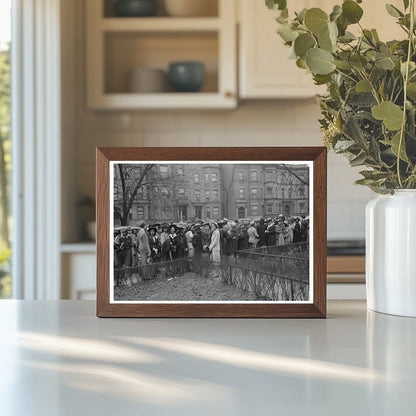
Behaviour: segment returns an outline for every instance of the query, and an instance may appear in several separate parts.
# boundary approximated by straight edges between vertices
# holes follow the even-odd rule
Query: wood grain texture
[[[284,147],[192,148],[98,148],[96,153],[97,161],[96,195],[97,205],[97,317],[173,317],[263,318],[326,318],[326,231],[327,193],[326,189],[327,175],[326,167],[327,151],[325,147]],[[193,161],[197,160],[234,161],[303,161],[313,161],[313,179],[314,189],[313,200],[314,214],[312,219],[314,232],[313,243],[313,304],[281,303],[227,303],[216,304],[200,302],[189,304],[176,303],[162,304],[110,304],[110,297],[109,240],[110,214],[109,188],[110,190],[109,161],[149,161]]]

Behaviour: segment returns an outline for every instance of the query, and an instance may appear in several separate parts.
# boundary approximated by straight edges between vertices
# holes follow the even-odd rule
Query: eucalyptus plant
[[[286,0],[266,0],[267,7],[278,11],[278,33],[286,44],[292,48],[292,57],[296,59],[296,65],[310,72],[316,85],[326,85],[327,94],[319,98],[323,117],[320,121],[325,145],[336,152],[347,157],[351,166],[366,166],[365,170],[361,171],[362,178],[357,183],[368,186],[377,193],[386,194],[400,188],[416,189],[416,84],[414,0],[404,0],[401,9],[389,4],[383,6],[404,32],[404,39],[381,42],[376,30],[362,27],[360,22],[364,12],[361,6],[362,0],[345,0],[340,4],[335,5],[329,14],[319,8],[303,9],[290,17]],[[355,35],[349,30],[354,24],[357,28]]]

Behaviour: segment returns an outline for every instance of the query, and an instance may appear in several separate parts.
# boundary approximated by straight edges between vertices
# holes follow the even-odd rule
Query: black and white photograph
[[[111,162],[110,169],[110,267],[110,297],[112,303],[215,302],[262,302],[311,303],[313,290],[312,271],[313,257],[311,253],[312,227],[311,178],[312,163],[291,161],[273,162],[161,162]]]

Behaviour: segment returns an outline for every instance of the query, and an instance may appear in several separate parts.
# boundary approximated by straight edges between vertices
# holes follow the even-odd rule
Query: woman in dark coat
[[[257,232],[259,236],[258,247],[265,247],[267,242],[266,239],[266,232],[267,226],[266,226],[263,218],[261,218],[258,226],[257,227]]]
[[[266,238],[267,246],[275,246],[276,244],[276,230],[274,222],[271,222],[268,227],[266,231]]]
[[[148,238],[151,255],[152,262],[156,262],[160,261],[161,253],[161,248],[160,244],[159,239],[156,233],[157,230],[156,227],[149,227],[149,238]]]
[[[233,255],[234,256],[236,251],[238,250],[238,236],[237,229],[235,224],[231,224],[231,226],[227,231],[225,236],[226,240],[226,255],[229,256]]]
[[[238,226],[238,250],[247,250],[249,247],[248,243],[248,239],[247,228],[244,223],[240,222]]]

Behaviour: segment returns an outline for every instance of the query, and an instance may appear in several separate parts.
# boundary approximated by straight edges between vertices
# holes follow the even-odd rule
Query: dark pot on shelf
[[[123,17],[146,17],[155,16],[157,11],[157,0],[119,0],[115,3],[114,8],[116,16]]]
[[[178,92],[196,92],[200,90],[204,82],[205,78],[205,71],[204,64],[199,62],[174,62],[169,65],[169,79],[174,90]]]

